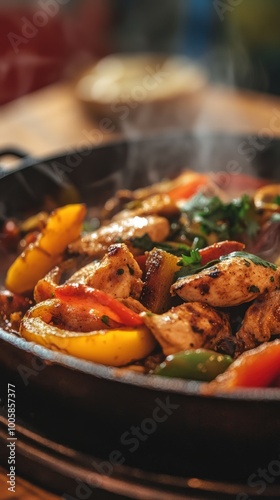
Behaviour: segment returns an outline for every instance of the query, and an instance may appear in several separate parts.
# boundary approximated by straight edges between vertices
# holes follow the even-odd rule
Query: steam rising
[[[140,104],[125,120],[119,120],[119,127],[122,133],[129,141],[148,135],[154,135],[160,132],[169,133],[186,131],[195,147],[191,156],[186,152],[185,167],[207,172],[218,172],[222,180],[221,188],[229,189],[232,176],[242,173],[256,175],[257,157],[270,149],[270,144],[275,133],[272,123],[267,123],[266,131],[261,130],[254,134],[246,132],[255,127],[248,118],[241,108],[235,109],[231,103],[234,98],[244,88],[250,88],[256,77],[256,71],[260,76],[262,91],[267,87],[267,76],[262,68],[254,66],[244,45],[236,36],[233,50],[228,47],[218,46],[209,52],[204,59],[204,68],[208,73],[211,90],[207,91],[201,90],[195,94],[182,96],[174,103],[163,102],[157,109],[152,103],[148,106]],[[158,173],[154,172],[154,164],[158,162],[154,145],[148,146],[141,152],[141,156],[146,155],[146,159],[150,172],[150,182],[158,181]],[[135,147],[131,146],[128,155],[126,170],[128,173],[134,170],[139,152]],[[175,140],[173,148],[165,153],[170,155],[170,163],[174,155],[174,150],[178,145]],[[216,118],[213,114],[213,99],[217,103]],[[258,169],[258,175],[267,175],[264,170]],[[221,141],[217,140],[217,135],[221,135]],[[208,137],[213,135],[213,141]],[[179,149],[183,149],[179,144]]]

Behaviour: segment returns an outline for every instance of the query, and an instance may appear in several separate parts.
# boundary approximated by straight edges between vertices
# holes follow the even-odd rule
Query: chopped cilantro
[[[187,266],[201,263],[201,256],[198,249],[195,249],[190,251],[190,256],[182,255],[182,259],[179,261],[178,265],[181,266]]]
[[[121,275],[124,274],[124,269],[120,268],[118,269],[117,269],[116,273],[117,275]]]
[[[273,203],[274,203],[280,206],[280,194],[276,195],[278,196],[275,196],[274,200],[273,198]]]
[[[195,249],[190,251],[190,256],[182,255],[182,259],[178,262],[178,266],[182,268],[174,274],[176,279],[184,277],[197,272],[202,269],[201,264],[201,257],[198,249]]]
[[[255,264],[255,265],[259,265],[268,268],[270,268],[276,271],[277,270],[277,266],[276,265],[261,258],[257,256],[256,255],[241,251],[236,251],[238,252],[233,252],[227,255],[221,256],[220,258],[221,262],[223,260],[229,259],[233,257],[240,257],[249,260]]]
[[[277,270],[277,266],[270,262],[266,261],[255,255],[245,252],[239,251],[241,252],[233,252],[227,255],[222,256],[217,259],[213,260],[209,262],[205,265],[201,266],[199,262],[194,260],[198,257],[193,254],[193,262],[189,261],[189,263],[185,257],[179,262],[181,269],[175,273],[175,279],[179,279],[194,274],[199,273],[205,269],[207,269],[224,260],[230,259],[234,257],[239,257],[244,258],[244,262],[247,267],[250,261],[257,265],[259,265],[273,270]],[[198,251],[194,251],[198,253]]]
[[[219,262],[219,258],[215,260],[211,261],[204,265],[205,266],[200,266],[202,265],[198,263],[196,264],[191,264],[184,266],[182,266],[180,270],[175,273],[175,279],[178,279],[186,277],[200,272],[213,266]]]
[[[224,203],[216,196],[209,198],[201,193],[199,193],[181,207],[182,212],[186,213],[191,222],[199,222],[201,230],[204,234],[216,233],[220,240],[231,239],[243,234],[247,234],[251,239],[255,236],[259,230],[257,210],[252,199],[246,194],[228,203]]]
[[[259,293],[260,291],[260,290],[257,286],[253,285],[252,284],[249,288],[248,286],[248,291],[252,293]]]
[[[154,248],[158,248],[174,255],[180,256],[184,253],[189,253],[191,249],[189,246],[181,243],[170,244],[162,242],[154,242],[146,232],[143,236],[139,237],[132,238],[131,241],[134,248],[138,248],[145,251],[150,251]]]
[[[110,326],[110,319],[107,315],[103,315],[101,318],[101,320],[105,325]]]
[[[150,251],[154,248],[155,244],[148,234],[149,233],[145,233],[143,236],[139,237],[133,237],[131,241],[134,248],[138,248],[145,251]]]

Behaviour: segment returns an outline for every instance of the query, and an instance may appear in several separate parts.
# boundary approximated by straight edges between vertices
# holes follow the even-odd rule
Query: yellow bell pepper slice
[[[86,213],[86,209],[84,204],[71,204],[59,208],[52,212],[49,217],[46,226],[35,242],[27,247],[23,253],[21,253],[10,267],[7,273],[5,284],[6,288],[11,291],[19,294],[32,291],[38,281],[46,275],[61,259],[63,253],[71,242],[78,238],[82,228],[82,224]]]
[[[254,201],[257,208],[269,210],[279,212],[280,208],[278,201],[280,194],[280,184],[269,184],[271,185],[266,185],[261,188],[257,190],[254,196]]]
[[[117,367],[126,365],[136,360],[144,358],[152,352],[156,345],[155,339],[146,326],[142,325],[134,328],[128,327],[123,327],[105,330],[99,330],[87,332],[81,332],[66,330],[50,324],[52,317],[52,307],[55,306],[56,299],[46,301],[39,304],[30,309],[22,319],[20,327],[20,333],[26,340],[34,342],[50,349],[55,350],[86,360],[105,365]]]

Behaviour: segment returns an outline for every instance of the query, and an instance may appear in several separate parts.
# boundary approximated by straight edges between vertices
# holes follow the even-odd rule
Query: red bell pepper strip
[[[179,186],[175,187],[169,191],[167,193],[172,200],[176,201],[189,198],[195,194],[201,187],[206,185],[209,181],[209,177],[202,174],[198,174],[194,176],[192,175],[187,183]]]
[[[243,243],[235,241],[226,240],[224,241],[215,243],[209,246],[199,250],[199,253],[201,257],[201,265],[204,266],[209,262],[213,260],[219,259],[221,256],[230,254],[230,253],[243,250],[245,246]]]
[[[111,319],[125,326],[137,326],[143,324],[143,318],[113,297],[101,290],[80,284],[69,284],[56,287],[54,293],[56,298],[64,302],[73,303],[78,305],[82,303],[86,307],[101,311],[100,314],[108,316]]]
[[[238,251],[242,251],[245,247],[243,243],[235,241],[229,240],[224,241],[215,243],[209,246],[199,250],[199,253],[201,257],[201,265],[203,266],[212,261],[215,260],[224,255],[228,255],[230,253]],[[148,255],[147,253],[136,257],[135,258],[139,266],[143,272],[147,271],[145,266]]]
[[[279,339],[265,343],[240,355],[223,374],[219,375],[215,380],[211,382],[205,392],[214,392],[234,389],[240,387],[257,388],[279,386],[280,378],[280,339]]]
[[[254,193],[254,191],[268,184],[268,180],[249,175],[245,174],[240,174],[236,175],[232,175],[231,178],[231,183],[230,188],[238,192],[240,191],[247,192],[248,195],[250,191],[251,192]]]

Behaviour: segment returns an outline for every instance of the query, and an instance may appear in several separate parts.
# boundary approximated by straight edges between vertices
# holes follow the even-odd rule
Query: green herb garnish
[[[107,315],[103,315],[101,318],[101,320],[105,325],[110,326],[110,319]]]
[[[276,195],[274,199],[273,198],[273,203],[274,203],[280,206],[280,194]]]
[[[250,265],[249,261],[253,262],[255,265],[259,265],[273,270],[277,270],[277,266],[270,262],[266,261],[255,255],[245,252],[239,251],[241,252],[233,252],[227,255],[222,256],[218,259],[210,261],[206,265],[202,266],[194,260],[198,257],[193,256],[193,262],[189,261],[185,258],[181,258],[183,259],[177,264],[183,266],[180,270],[175,273],[175,279],[179,279],[191,275],[196,274],[215,265],[220,262],[234,257],[238,257],[243,258],[246,266]],[[182,263],[185,262],[185,264]]]
[[[118,269],[117,269],[116,273],[117,275],[121,275],[124,274],[124,269],[120,268]]]
[[[179,261],[177,265],[181,267],[181,269],[175,273],[175,279],[178,279],[187,276],[191,274],[195,274],[200,268],[201,270],[201,256],[198,249],[195,249],[190,251],[190,255],[182,255],[182,257],[180,261]]]
[[[260,291],[260,290],[257,286],[253,285],[251,285],[248,289],[249,292],[254,293],[259,293]]]
[[[195,249],[190,251],[190,255],[189,256],[185,255],[182,255],[182,257],[180,261],[178,263],[179,266],[187,266],[199,264],[201,263],[201,256],[198,249]]]
[[[181,243],[174,243],[174,246],[167,243],[153,241],[146,232],[143,236],[139,237],[131,238],[131,242],[134,248],[138,248],[144,251],[150,251],[154,248],[158,248],[174,255],[180,256],[184,253],[188,253],[192,250],[189,246]]]
[[[220,257],[220,261],[225,260],[234,257],[239,257],[252,261],[255,265],[259,265],[264,267],[266,268],[270,268],[276,271],[277,270],[277,266],[276,265],[261,258],[257,256],[256,255],[241,251],[236,251],[238,252],[233,252],[227,255],[223,256]]]
[[[245,195],[228,203],[224,203],[216,196],[209,198],[200,193],[184,204],[181,208],[182,212],[186,213],[190,221],[200,223],[201,231],[208,236],[211,232],[217,234],[220,240],[231,239],[246,233],[252,239],[258,232],[260,227],[258,221],[258,214],[253,199]]]
[[[136,248],[140,249],[144,251],[150,251],[154,248],[155,244],[155,243],[146,232],[143,236],[139,237],[133,237],[131,241],[134,248]]]

